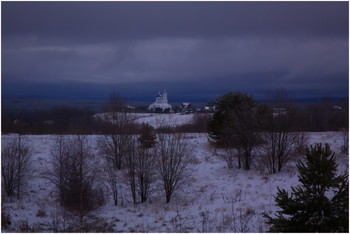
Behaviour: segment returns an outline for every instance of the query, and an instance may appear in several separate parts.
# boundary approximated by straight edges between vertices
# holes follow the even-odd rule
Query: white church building
[[[163,111],[169,110],[170,111],[172,107],[169,103],[168,105],[167,93],[166,90],[164,90],[162,95],[158,90],[158,94],[155,99],[155,102],[150,105],[149,105],[147,109],[150,111],[160,111],[165,112]]]

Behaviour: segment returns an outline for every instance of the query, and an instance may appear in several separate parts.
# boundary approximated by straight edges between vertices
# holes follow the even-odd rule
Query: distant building
[[[135,110],[136,108],[135,107],[130,105],[126,105],[126,109],[131,110]]]
[[[185,102],[181,104],[179,110],[180,108],[180,112],[183,114],[189,114],[194,112],[194,108],[191,103]]]
[[[162,95],[158,90],[158,94],[155,98],[155,102],[148,106],[147,110],[154,112],[163,112],[170,111],[172,107],[169,103],[168,105],[167,93],[166,90],[164,90]]]
[[[273,108],[273,117],[282,116],[286,115],[288,112],[286,108]]]

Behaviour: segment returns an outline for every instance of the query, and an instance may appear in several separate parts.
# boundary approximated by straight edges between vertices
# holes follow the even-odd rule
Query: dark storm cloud
[[[255,92],[281,87],[294,90],[309,90],[318,95],[347,95],[348,77],[348,2],[170,2],[2,2],[2,79],[15,93],[18,86],[23,94],[26,86],[28,92],[38,83],[45,84],[49,87],[71,84],[75,87],[106,87],[99,89],[100,94],[112,85],[141,92],[136,86],[140,85],[148,91],[158,84],[157,89],[166,87],[182,95],[201,95],[239,89]]]
[[[161,37],[222,37],[259,34],[270,35],[278,35],[335,36],[347,37],[347,13],[348,9],[346,2],[256,2],[173,2],[79,2],[5,2],[2,7],[4,36],[11,35],[28,35],[66,38],[70,39],[108,41],[118,39],[135,39]]]

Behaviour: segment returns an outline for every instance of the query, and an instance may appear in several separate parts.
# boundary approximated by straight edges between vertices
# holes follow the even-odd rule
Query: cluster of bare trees
[[[302,121],[303,117],[299,108],[291,103],[286,92],[282,90],[278,90],[271,94],[270,99],[274,101],[268,105],[257,104],[252,97],[241,93],[228,93],[219,98],[208,125],[210,138],[219,148],[216,153],[226,161],[229,168],[233,167],[236,159],[238,168],[242,167],[247,170],[251,169],[253,159],[261,157],[260,161],[270,173],[275,173],[281,170],[286,164],[290,160],[304,149],[307,140],[307,136],[303,131]]]
[[[170,201],[171,197],[174,192],[180,185],[184,180],[188,179],[191,174],[192,170],[189,170],[189,165],[192,159],[190,146],[186,142],[182,135],[178,134],[158,135],[159,143],[157,149],[157,154],[158,158],[157,163],[157,170],[162,182],[165,193],[167,203]]]
[[[134,137],[130,144],[130,150],[126,160],[126,170],[124,176],[126,183],[130,189],[134,203],[145,202],[149,198],[152,184],[155,182],[155,169],[154,165],[156,157],[155,149],[151,148],[143,148]]]
[[[145,202],[150,197],[152,189],[157,181],[161,182],[167,202],[169,202],[172,195],[182,182],[188,178],[191,173],[190,163],[192,158],[190,147],[185,141],[183,135],[179,134],[157,134],[157,141],[153,147],[145,147],[137,138],[137,136],[131,136],[127,144],[117,145],[118,148],[123,148],[122,162],[122,168],[117,168],[109,154],[104,154],[104,159],[106,171],[108,175],[108,184],[113,195],[115,205],[118,205],[119,191],[120,185],[126,185],[129,190],[134,203]],[[99,147],[101,152],[105,152],[103,147],[100,143]]]
[[[81,135],[71,136],[65,136],[59,135],[56,139],[51,151],[51,166],[45,175],[57,188],[59,195],[59,200],[62,205],[69,210],[78,211],[81,221],[86,213],[104,203],[104,193],[102,188],[99,184],[97,180],[99,172],[98,169],[98,162],[94,153],[91,147],[91,143],[86,137]]]
[[[288,161],[294,158],[299,154],[303,152],[307,142],[307,134],[301,130],[303,130],[303,121],[300,109],[290,101],[289,94],[284,90],[277,90],[269,94],[269,97],[272,101],[269,106],[270,110],[267,116],[264,124],[264,128],[261,134],[263,141],[260,150],[263,156],[262,161],[265,165],[269,173],[275,173],[281,171]]]
[[[150,197],[153,185],[158,181],[162,183],[167,203],[169,202],[172,194],[179,186],[181,182],[187,178],[190,173],[189,163],[192,157],[190,149],[184,140],[183,134],[157,134],[154,128],[148,125],[142,125],[139,137],[134,134],[135,126],[134,121],[124,101],[114,93],[113,93],[107,102],[105,120],[109,130],[108,134],[99,136],[98,141],[98,146],[103,157],[108,179],[107,183],[113,196],[115,205],[118,204],[120,185],[126,185],[129,190],[134,203],[145,202]]]
[[[106,104],[105,109],[106,113],[103,118],[107,129],[108,129],[107,134],[101,135],[98,140],[99,147],[101,151],[107,158],[108,162],[112,162],[117,169],[121,169],[124,163],[125,158],[128,153],[130,149],[129,144],[132,140],[132,133],[134,132],[135,126],[133,119],[130,114],[127,108],[124,100],[119,97],[114,93],[112,93]]]
[[[27,179],[30,172],[31,163],[32,149],[28,144],[26,140],[23,136],[19,135],[13,139],[2,141],[2,153],[1,162],[2,184],[2,189],[11,200],[14,195],[17,195],[18,200],[20,198],[24,185]]]
[[[269,173],[275,173],[281,171],[288,161],[297,156],[304,147],[307,140],[307,136],[305,132],[300,132],[294,128],[293,114],[291,112],[287,115],[283,115],[270,118],[269,125],[267,129],[261,133],[263,143],[260,148],[263,158],[262,162],[264,163]]]

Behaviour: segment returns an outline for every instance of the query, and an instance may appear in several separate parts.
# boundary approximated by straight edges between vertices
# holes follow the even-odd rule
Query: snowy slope
[[[160,186],[155,186],[150,200],[143,204],[133,204],[126,188],[122,191],[125,199],[122,205],[114,206],[111,198],[104,206],[91,213],[91,215],[112,224],[115,231],[124,232],[210,232],[263,232],[268,229],[260,213],[265,212],[271,213],[275,211],[274,198],[278,187],[288,189],[293,185],[298,184],[295,161],[288,163],[282,172],[273,175],[269,175],[253,169],[249,171],[238,169],[228,169],[225,162],[214,155],[214,151],[208,143],[206,134],[187,134],[186,139],[193,147],[193,154],[197,158],[191,165],[194,169],[193,178],[181,187],[175,194],[169,204],[165,204],[165,199]],[[44,229],[50,226],[54,217],[59,213],[57,198],[54,188],[48,181],[43,178],[42,173],[47,168],[51,146],[56,136],[42,135],[40,136],[27,136],[28,141],[34,148],[32,177],[29,182],[27,191],[22,200],[3,203],[3,210],[10,214],[13,226],[25,221],[30,225],[37,225]],[[332,150],[336,152],[340,172],[348,171],[348,156],[340,153],[341,140],[341,134],[336,132],[325,132],[321,133],[310,133],[309,143],[321,142],[330,144]],[[92,145],[96,151],[96,157],[99,157],[95,143],[97,136],[89,136]],[[38,210],[44,210],[46,215],[37,217]],[[14,136],[8,135],[2,135],[3,142]],[[139,119],[147,120],[148,116],[143,116]]]
[[[189,114],[183,115],[179,113],[170,113],[166,114],[154,113],[130,113],[130,117],[134,119],[136,123],[146,123],[156,128],[161,127],[175,127],[180,125],[189,124],[193,122],[193,115],[195,114]],[[108,115],[108,113],[99,113],[101,114],[96,114],[95,117],[105,119],[105,115]]]
[[[152,113],[148,114],[135,114],[135,121],[138,123],[145,123],[149,124],[155,128],[168,126],[169,127],[173,127],[186,124],[189,124],[193,122],[193,114],[191,114],[183,115],[179,113],[161,114]]]

